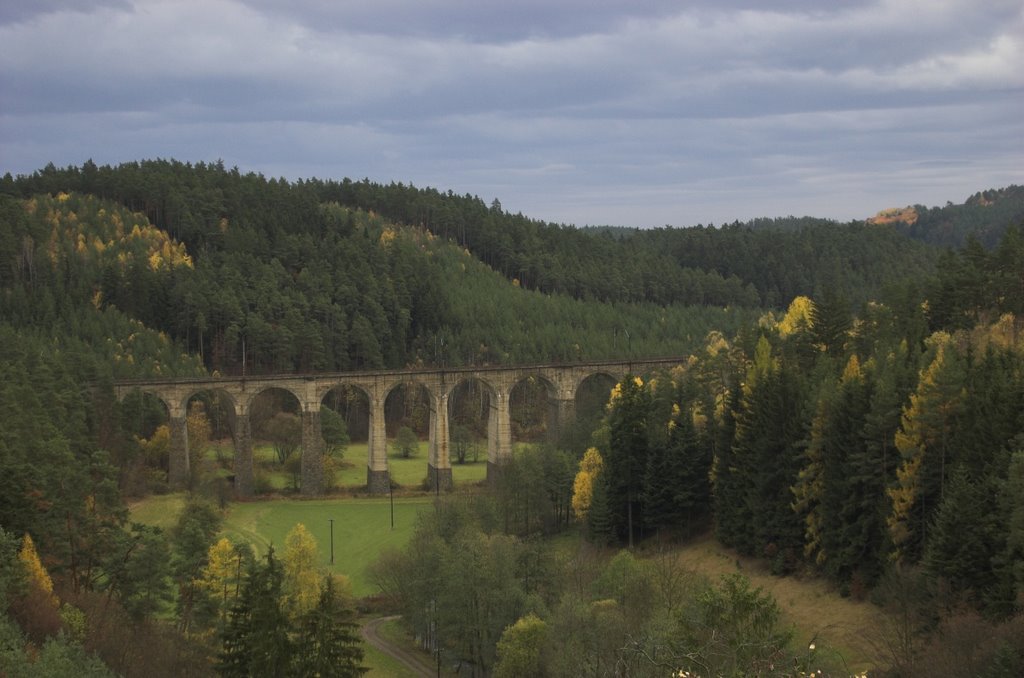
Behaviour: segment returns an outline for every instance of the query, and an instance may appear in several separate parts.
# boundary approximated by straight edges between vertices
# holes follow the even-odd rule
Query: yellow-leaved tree
[[[236,548],[225,536],[209,547],[207,558],[207,564],[202,571],[201,578],[198,582],[198,587],[207,592],[214,604],[220,624],[224,625],[231,603],[236,595],[241,573],[241,555]]]
[[[158,467],[166,468],[169,448],[169,427],[165,424],[161,424],[156,429],[152,435],[148,440],[143,438],[136,438],[143,452],[146,462]]]
[[[314,608],[319,600],[321,583],[323,576],[317,564],[319,555],[316,541],[303,524],[299,522],[286,536],[282,559],[284,574],[282,585],[282,605],[290,619],[295,620]]]
[[[929,340],[936,346],[934,358],[922,372],[917,388],[903,412],[900,427],[895,436],[895,444],[902,457],[902,462],[897,471],[897,485],[887,490],[892,503],[892,512],[887,519],[890,535],[896,547],[898,556],[916,558],[922,553],[933,514],[942,498],[951,463],[950,436],[966,397],[962,360],[948,336],[938,333]]]
[[[585,519],[592,502],[594,481],[600,473],[603,466],[603,460],[597,448],[592,447],[587,449],[579,465],[579,470],[574,481],[572,501],[572,507],[575,515],[581,520]]]
[[[779,332],[780,336],[785,337],[795,333],[810,330],[813,326],[812,314],[814,308],[814,304],[812,300],[805,296],[796,296],[790,304],[785,315],[778,325]]]
[[[21,548],[18,555],[19,560],[23,566],[28,584],[31,588],[42,594],[39,598],[48,602],[56,609],[59,605],[59,600],[53,592],[53,583],[47,571],[40,560],[32,537],[26,533],[23,539]]]

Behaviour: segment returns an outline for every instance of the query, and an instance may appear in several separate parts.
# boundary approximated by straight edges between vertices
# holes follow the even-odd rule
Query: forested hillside
[[[0,303],[5,318],[19,328],[55,333],[59,339],[94,344],[119,376],[166,373],[183,360],[194,371],[196,362],[179,354],[197,356],[208,369],[226,373],[305,372],[421,365],[499,364],[681,354],[695,346],[712,327],[734,331],[755,315],[753,309],[590,301],[526,290],[502,278],[464,250],[422,229],[392,225],[374,214],[327,203],[312,211],[313,222],[295,233],[276,226],[268,232],[226,216],[216,220],[216,242],[200,240],[191,247],[151,224],[144,215],[90,195],[61,193],[22,200],[0,195],[0,207],[6,216],[0,246],[5,294]],[[154,365],[148,351],[127,351],[125,342],[142,342],[154,332],[177,344],[178,358]],[[110,331],[109,324],[132,321],[150,332]]]
[[[962,204],[949,203],[940,207],[928,207],[919,205],[884,211],[870,221],[893,224],[898,230],[916,240],[938,246],[958,248],[966,244],[969,238],[973,238],[987,248],[993,247],[1000,241],[1008,225],[1019,224],[1024,218],[1024,186],[1011,185],[1005,188],[980,191],[967,198]]]
[[[839,224],[804,217],[688,229],[574,229],[505,213],[498,202],[398,184],[325,180],[283,181],[213,165],[148,160],[114,167],[53,168],[0,182],[0,605],[0,669],[17,675],[76,665],[81,675],[107,675],[107,670],[173,675],[210,673],[219,651],[222,671],[243,673],[247,655],[230,635],[255,618],[291,652],[312,651],[318,622],[343,634],[347,621],[332,597],[321,611],[260,618],[258,588],[281,586],[280,564],[247,562],[244,549],[211,556],[219,518],[210,505],[192,505],[170,535],[128,522],[124,492],[166,487],[166,451],[140,407],[115,402],[112,379],[135,376],[296,372],[432,365],[498,364],[672,355],[687,356],[673,371],[617,385],[589,450],[538,448],[515,458],[472,514],[425,522],[407,553],[390,555],[379,573],[436,557],[432,576],[467,569],[444,554],[470,554],[505,579],[479,584],[504,596],[480,620],[456,613],[468,588],[417,578],[420,588],[387,590],[415,624],[427,624],[428,599],[445,611],[450,653],[511,676],[515,633],[525,633],[548,675],[577,675],[579,667],[628,666],[628,675],[664,675],[667,669],[711,672],[724,605],[754,601],[770,623],[754,655],[732,656],[740,673],[795,660],[769,604],[736,581],[670,601],[650,586],[657,576],[623,556],[602,573],[556,560],[536,535],[564,529],[573,514],[594,543],[627,546],[710,531],[738,552],[764,558],[776,573],[822,574],[843,594],[903,607],[902,645],[887,660],[894,675],[929,675],[943,642],[981,634],[975,663],[990,675],[1019,675],[1024,666],[1019,617],[1024,596],[1024,344],[1024,242],[1012,203],[1017,187],[978,194],[969,205],[937,208],[943,232],[990,234],[945,252],[896,222]],[[487,632],[470,636],[466,619]],[[264,612],[284,615],[274,601]],[[921,208],[918,225],[934,217]]]
[[[60,169],[50,166],[30,176],[5,177],[0,191],[26,198],[40,193],[79,192],[109,199],[143,213],[156,226],[184,244],[193,256],[243,248],[259,257],[277,256],[287,268],[287,255],[304,253],[301,247],[277,247],[281,238],[314,237],[323,227],[322,205],[333,203],[358,211],[371,212],[392,223],[420,227],[469,250],[478,259],[522,287],[584,299],[662,304],[768,306],[783,308],[796,294],[814,294],[829,286],[857,303],[877,295],[891,280],[926,277],[934,268],[935,252],[898,235],[891,226],[842,225],[815,219],[774,220],[777,228],[765,229],[767,219],[726,228],[660,229],[636,232],[626,239],[618,230],[564,227],[505,212],[496,199],[489,205],[478,197],[400,184],[381,185],[365,181],[313,179],[291,182],[225,169],[221,164],[185,164],[172,161],[148,161],[112,167],[83,166]]]
[[[941,281],[924,296],[894,306],[872,302],[856,313],[832,296],[795,298],[785,313],[768,313],[734,338],[711,332],[701,350],[667,373],[626,378],[612,392],[604,421],[573,474],[551,451],[514,457],[497,488],[497,499],[424,522],[406,550],[379,560],[376,574],[415,634],[426,634],[435,622],[455,633],[458,657],[493,668],[495,675],[570,675],[614,664],[619,675],[658,676],[669,666],[683,675],[851,675],[848,665],[827,648],[831,629],[821,628],[809,647],[793,646],[775,602],[736,577],[703,584],[679,568],[663,544],[709,531],[738,553],[762,559],[774,575],[823,576],[840,595],[877,604],[883,625],[858,631],[876,649],[871,676],[1018,676],[1024,668],[1024,268],[1024,238],[1012,227],[993,253],[971,248],[949,255]],[[536,552],[531,536],[560,530],[561,507],[570,502],[592,543],[626,548],[602,569],[589,569],[578,557],[562,569]],[[472,553],[486,593],[468,598],[452,577],[463,553]],[[429,578],[410,576],[423,561],[432,563]]]

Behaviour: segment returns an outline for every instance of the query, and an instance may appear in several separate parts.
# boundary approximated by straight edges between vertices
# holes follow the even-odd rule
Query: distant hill
[[[624,336],[635,355],[684,351],[713,327],[727,331],[765,308],[784,309],[796,295],[830,295],[860,305],[906,283],[925,285],[935,277],[941,233],[984,233],[988,245],[1019,214],[1024,190],[1017,187],[979,193],[961,206],[913,209],[916,220],[843,224],[811,217],[760,219],[720,227],[629,229],[606,226],[577,229],[505,212],[498,201],[396,183],[313,179],[290,182],[213,164],[157,160],[111,166],[47,167],[30,175],[0,179],[0,280],[3,317],[44,330],[54,322],[65,323],[70,333],[95,325],[92,315],[112,313],[171,339],[216,371],[294,371],[433,364],[497,363],[606,357],[621,354]]]
[[[919,205],[887,209],[868,219],[869,223],[891,225],[901,232],[916,240],[941,247],[962,247],[971,235],[988,249],[995,247],[1009,226],[1024,224],[1024,186],[1012,185],[1004,188],[992,189],[978,192],[969,197],[961,204],[948,203],[944,206],[930,208]]]
[[[545,293],[610,303],[649,303],[659,305],[785,307],[795,295],[814,295],[831,286],[855,303],[874,297],[884,286],[901,278],[925,279],[933,273],[936,254],[889,227],[863,227],[810,218],[764,219],[728,227],[638,230],[609,228],[577,229],[505,212],[497,199],[488,204],[478,197],[397,183],[379,184],[368,181],[310,179],[291,183],[212,164],[156,160],[100,167],[93,164],[59,169],[51,165],[31,175],[3,179],[0,190],[27,198],[39,193],[80,192],[110,199],[146,215],[152,223],[186,244],[190,253],[239,247],[236,228],[221,232],[221,220],[258,230],[263,256],[279,234],[317,231],[319,205],[334,203],[346,209],[372,213],[391,223],[420,228],[462,247],[515,285]]]
[[[0,324],[33,341],[51,339],[63,348],[92,354],[88,363],[107,377],[194,374],[204,369],[224,373],[311,372],[427,365],[501,364],[687,354],[714,328],[731,334],[758,316],[756,308],[616,303],[529,290],[491,269],[462,247],[423,228],[396,224],[368,211],[310,199],[307,188],[204,166],[180,171],[195,184],[177,191],[152,178],[153,193],[136,194],[137,206],[155,205],[160,225],[122,203],[83,192],[34,193],[28,198],[0,195]]]

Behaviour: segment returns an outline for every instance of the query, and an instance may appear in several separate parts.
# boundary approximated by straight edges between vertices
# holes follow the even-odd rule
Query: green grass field
[[[391,453],[389,448],[389,466],[393,480],[403,487],[410,488],[418,488],[425,481],[427,474],[428,441],[420,441],[418,452],[412,457],[405,459]],[[365,442],[348,445],[343,460],[346,466],[337,474],[336,483],[339,487],[351,488],[365,485],[368,459],[368,448]],[[453,462],[452,467],[453,482],[457,485],[477,483],[486,479],[486,459],[484,455],[480,460],[474,463],[458,464]]]
[[[403,488],[418,489],[424,482],[427,476],[428,441],[420,441],[417,453],[408,459],[392,454],[389,446],[389,466],[393,480]],[[365,488],[367,477],[368,448],[365,442],[349,444],[344,454],[342,466],[336,474],[335,487],[346,490]],[[275,490],[286,490],[292,487],[292,477],[279,466],[273,447],[266,444],[255,444],[254,449],[254,463],[262,468],[271,487]],[[453,482],[457,485],[467,485],[481,482],[486,479],[487,467],[485,454],[478,461],[452,465]],[[219,456],[229,464],[235,453],[230,442],[212,443],[205,456],[211,461]]]
[[[388,498],[345,498],[314,500],[290,500],[284,499],[232,504],[225,514],[223,533],[230,538],[248,541],[261,556],[272,544],[277,551],[283,550],[286,534],[298,523],[303,523],[318,542],[321,564],[330,571],[349,576],[354,596],[361,597],[377,593],[366,574],[366,569],[383,549],[402,547],[411,536],[418,512],[434,505],[431,496],[418,497],[396,497],[394,501],[394,530],[391,526],[391,505]],[[168,529],[174,527],[186,498],[182,493],[152,497],[131,506],[131,520]],[[331,566],[331,521],[333,517],[334,562]]]
[[[391,506],[388,499],[340,499],[297,501],[280,500],[233,504],[225,518],[224,531],[229,538],[240,538],[252,543],[258,553],[263,554],[271,544],[279,552],[283,547],[287,533],[298,523],[303,523],[318,542],[321,563],[326,569],[350,577],[353,594],[360,597],[377,593],[366,574],[366,569],[384,549],[402,547],[411,536],[418,512],[432,506],[432,499],[425,497],[396,498],[394,502],[394,530],[391,526]],[[333,520],[334,565],[330,564],[331,548],[331,518]]]

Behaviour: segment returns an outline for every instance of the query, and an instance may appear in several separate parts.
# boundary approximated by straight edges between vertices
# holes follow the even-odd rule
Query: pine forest
[[[213,163],[150,160],[110,166],[49,167],[0,180],[0,603],[0,675],[301,676],[392,675],[367,653],[359,628],[378,616],[402,615],[396,632],[442,676],[1024,676],[1024,187],[989,188],[943,207],[910,206],[847,224],[805,216],[651,229],[564,226],[505,211],[499,200],[368,180],[274,179]],[[319,566],[323,543],[296,522],[259,550],[223,527],[235,507],[282,500],[300,505],[294,412],[283,402],[264,402],[253,435],[274,452],[254,500],[236,501],[228,461],[197,456],[177,514],[162,527],[139,520],[131,505],[169,494],[167,413],[154,398],[116,398],[116,380],[576,363],[672,357],[675,367],[598,386],[577,402],[575,423],[555,426],[541,388],[525,390],[511,405],[516,452],[495,478],[459,484],[447,495],[392,478],[393,494],[425,502],[406,541],[363,564],[373,592]],[[875,651],[852,653],[819,628],[794,627],[779,601],[739,569],[714,577],[687,569],[679,553],[704,543],[781,581],[824,583],[829,599],[860,603],[885,623],[857,631]],[[342,468],[369,435],[365,403],[341,395],[321,410],[331,497],[363,502],[366,488],[344,485]],[[487,447],[486,396],[470,387],[450,405],[453,453],[462,463]],[[188,418],[189,454],[229,447],[235,423],[214,396],[193,399]],[[400,460],[426,445],[425,407],[411,396],[389,403],[389,446]]]

